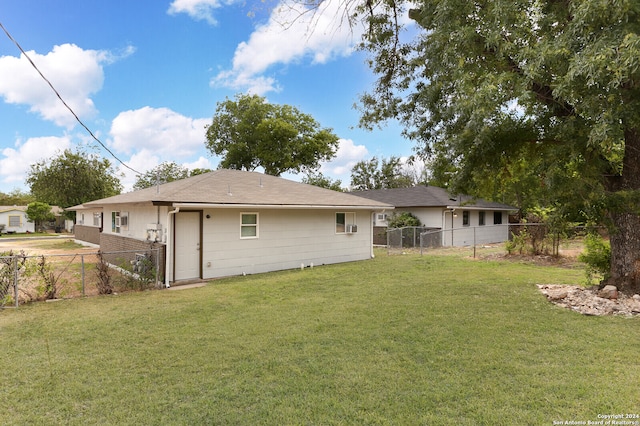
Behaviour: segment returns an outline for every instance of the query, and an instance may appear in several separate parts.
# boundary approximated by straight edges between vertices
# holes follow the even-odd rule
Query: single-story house
[[[264,272],[367,259],[373,256],[373,219],[375,212],[394,208],[385,203],[255,172],[223,169],[185,179],[86,203],[69,209],[76,211],[75,235],[77,239],[98,243],[103,252],[147,249],[151,246],[161,248],[161,269],[167,286],[175,282]]]
[[[21,233],[34,232],[36,231],[34,222],[29,220],[26,213],[27,209],[27,206],[0,206],[0,233]],[[52,206],[52,211],[56,217],[56,221],[45,225],[52,227],[52,229],[59,227],[64,227],[64,220],[62,217],[63,210],[56,206]]]
[[[0,228],[0,233],[18,233],[35,232],[35,226],[34,222],[28,220],[26,213],[27,206],[0,206]]]
[[[509,212],[516,211],[516,207],[500,203],[483,200],[464,195],[451,195],[443,188],[432,186],[414,186],[416,187],[360,191],[354,191],[352,194],[395,206],[394,212],[377,212],[373,218],[377,243],[386,244],[386,237],[387,221],[391,213],[398,214],[405,212],[409,212],[418,218],[425,230],[434,231],[434,235],[439,235],[442,246],[462,246],[506,241],[509,237],[508,220]]]

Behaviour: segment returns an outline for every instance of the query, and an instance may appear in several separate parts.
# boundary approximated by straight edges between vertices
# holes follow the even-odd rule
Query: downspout
[[[371,233],[370,237],[371,245],[371,258],[375,258],[374,247],[374,227],[376,220],[375,221],[375,216],[378,212],[377,211],[373,211],[371,215],[371,227],[370,225]],[[379,213],[383,214],[386,212],[386,208]]]
[[[165,264],[165,287],[170,289],[170,278],[173,274],[173,266],[174,264],[173,259],[174,255],[173,250],[174,245],[173,238],[173,228],[172,223],[171,216],[179,212],[180,207],[176,207],[173,211],[168,211],[167,216],[167,254]]]

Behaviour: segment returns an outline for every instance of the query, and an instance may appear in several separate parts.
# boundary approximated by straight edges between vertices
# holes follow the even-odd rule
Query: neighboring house
[[[487,243],[507,241],[509,237],[508,224],[508,213],[518,209],[509,205],[477,199],[464,195],[450,195],[445,189],[432,186],[415,186],[417,187],[387,189],[351,192],[352,194],[384,203],[393,205],[395,209],[393,213],[398,214],[406,211],[411,213],[419,219],[425,230],[441,231],[441,245],[446,246],[460,246]],[[386,244],[385,233],[390,212],[377,212],[374,217],[375,235],[380,239],[375,243]]]
[[[29,221],[26,213],[27,209],[27,206],[0,206],[0,233],[20,233],[35,232],[35,222]],[[45,224],[43,225],[52,229],[60,228],[59,230],[65,229],[65,222],[62,216],[63,209],[53,205],[51,210],[57,219],[53,222]]]
[[[373,257],[373,212],[392,209],[390,205],[372,200],[255,172],[222,169],[216,171],[169,183],[83,204],[69,209],[76,211],[75,238],[98,242],[103,252],[123,250],[143,250],[153,246],[161,249],[161,267],[166,285],[180,281],[264,272],[367,259]]]
[[[35,227],[34,222],[29,221],[26,214],[27,206],[0,206],[0,232],[3,233],[18,233],[35,232]]]

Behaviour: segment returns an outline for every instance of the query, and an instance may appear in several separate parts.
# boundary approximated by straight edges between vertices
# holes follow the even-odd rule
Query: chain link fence
[[[561,241],[585,235],[585,227],[579,226],[569,227],[560,231],[551,230],[546,224],[536,223],[518,223],[487,226],[468,226],[443,230],[434,228],[416,227],[408,227],[387,229],[387,248],[390,254],[398,251],[415,250],[422,254],[428,249],[457,248],[466,248],[472,251],[475,258],[477,248],[487,247],[501,243],[506,243],[511,250],[522,251],[526,249],[537,254],[543,253],[557,256]]]
[[[160,265],[160,248],[143,251],[102,252],[74,254],[27,255],[23,252],[9,252],[0,257],[0,307],[17,306],[34,301],[61,299],[152,288],[161,286]]]

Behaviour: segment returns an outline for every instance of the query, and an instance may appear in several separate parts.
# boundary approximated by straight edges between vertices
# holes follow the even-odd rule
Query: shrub
[[[610,243],[598,235],[596,234],[588,234],[585,238],[585,251],[579,255],[578,260],[586,264],[586,272],[587,282],[592,283],[595,276],[600,274],[605,281],[609,276],[610,271],[611,253]]]
[[[98,293],[102,295],[107,294],[111,294],[114,292],[114,288],[111,277],[110,267],[103,254],[102,251],[98,251],[98,260],[96,264],[97,287]]]
[[[510,240],[506,242],[505,247],[508,253],[508,254],[512,255],[516,253],[522,255],[527,245],[527,241],[529,237],[528,232],[526,227],[516,233],[512,232]]]
[[[414,227],[421,226],[421,222],[416,216],[409,212],[403,212],[399,214],[395,214],[389,219],[388,224],[388,228],[393,228]]]
[[[120,259],[119,266],[123,272],[118,281],[118,288],[125,290],[130,290],[139,291],[151,289],[155,286],[155,282],[156,270],[151,257],[148,253],[142,256],[136,255],[135,261],[127,261],[124,259]]]

